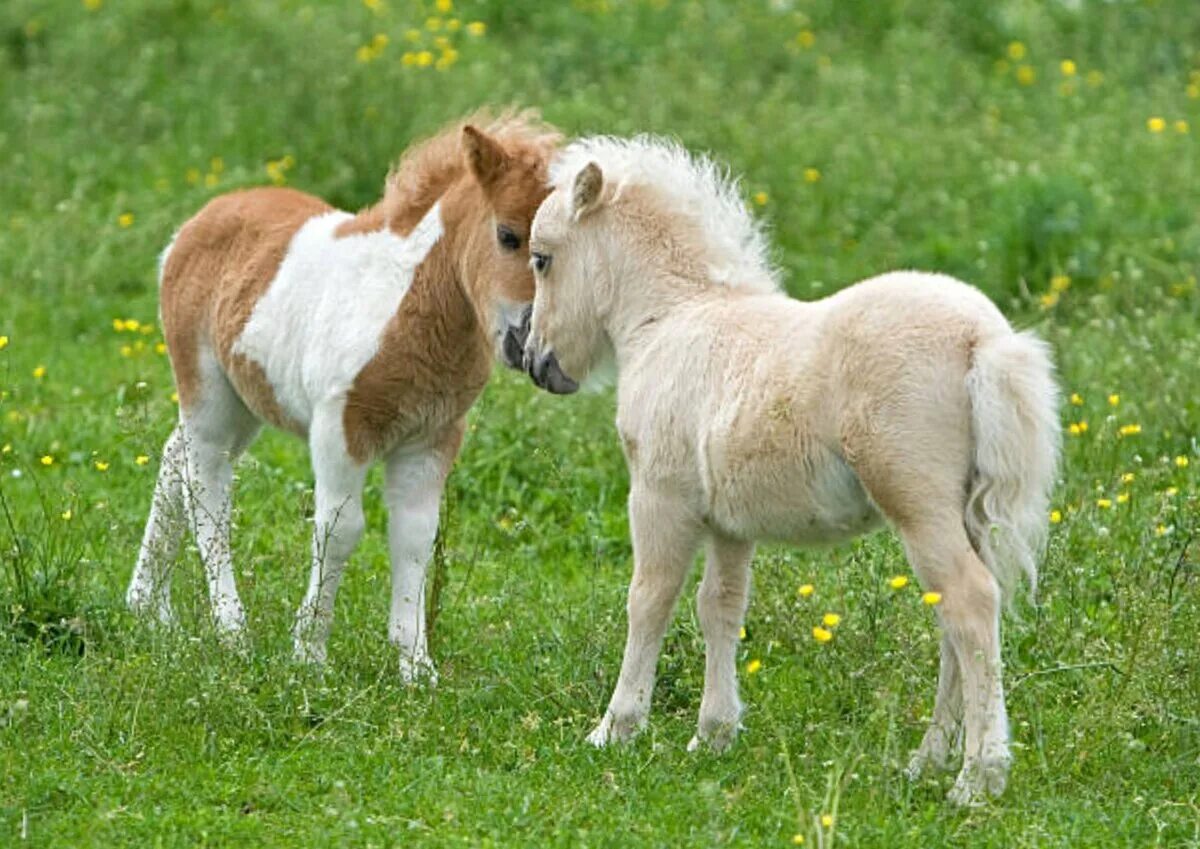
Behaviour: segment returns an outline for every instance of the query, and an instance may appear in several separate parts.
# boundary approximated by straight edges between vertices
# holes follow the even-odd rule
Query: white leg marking
[[[697,734],[687,748],[693,751],[704,741],[716,751],[723,751],[731,744],[738,731],[742,707],[738,694],[736,663],[737,647],[748,601],[750,577],[750,562],[755,547],[751,543],[714,537],[709,540],[705,574],[697,595],[698,614],[706,645],[706,673]]]
[[[604,717],[587,738],[594,746],[605,746],[608,742],[630,740],[646,724],[655,678],[657,659],[669,620],[700,538],[700,524],[675,500],[647,492],[635,483],[631,490],[629,505],[635,564],[628,599],[628,635],[620,675]]]
[[[183,483],[185,472],[182,428],[177,426],[165,444],[150,511],[132,578],[126,594],[127,606],[139,616],[152,616],[162,624],[171,624],[174,620],[170,599],[171,572],[181,537],[185,530],[183,495]]]
[[[919,747],[911,756],[906,772],[910,780],[917,780],[927,770],[945,770],[950,768],[962,745],[962,725],[963,703],[960,664],[949,636],[944,632],[941,639],[938,687],[931,720]]]
[[[434,451],[422,449],[418,451],[397,451],[387,461],[385,494],[389,515],[388,533],[392,572],[392,584],[389,623],[389,639],[399,650],[400,676],[408,682],[426,675],[434,683],[437,675],[428,653],[425,614],[425,578],[438,527],[440,502],[449,462]]]
[[[343,403],[339,401],[317,407],[310,430],[310,449],[315,478],[315,507],[310,580],[306,594],[299,608],[293,634],[295,654],[298,660],[322,665],[326,657],[326,644],[332,623],[334,602],[346,563],[361,537],[364,527],[361,495],[369,465],[356,463],[347,453],[342,422]]]

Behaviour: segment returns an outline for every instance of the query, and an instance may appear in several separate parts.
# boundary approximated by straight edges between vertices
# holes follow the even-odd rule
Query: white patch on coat
[[[388,230],[340,237],[334,235],[339,225],[353,216],[339,210],[311,218],[293,237],[274,280],[257,304],[232,350],[261,366],[283,411],[307,428],[320,401],[348,393],[356,376],[378,352],[382,334],[411,285],[415,272],[443,234],[439,203],[434,205],[407,237],[402,237]]]

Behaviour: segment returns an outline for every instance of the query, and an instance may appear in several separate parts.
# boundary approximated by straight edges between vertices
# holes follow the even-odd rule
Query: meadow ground
[[[302,2],[298,0],[8,0],[0,15],[0,845],[729,846],[1200,846],[1200,443],[1199,223],[1200,7],[1190,0],[677,2]],[[174,228],[215,192],[283,181],[353,209],[375,199],[388,164],[412,139],[483,103],[535,103],[569,133],[663,131],[730,161],[771,231],[793,295],[814,298],[871,273],[904,266],[944,270],[980,285],[1019,323],[1052,341],[1061,367],[1066,454],[1039,598],[1005,623],[1004,643],[1016,755],[1010,790],[994,807],[959,812],[942,803],[949,776],[910,785],[899,773],[932,705],[936,660],[934,620],[914,582],[894,590],[888,580],[910,572],[890,533],[827,550],[762,549],[742,655],[746,733],[725,756],[686,753],[700,697],[702,650],[690,591],[668,635],[650,728],[632,747],[594,752],[582,739],[602,710],[619,665],[630,554],[623,508],[627,480],[612,425],[611,394],[563,399],[539,394],[520,375],[498,373],[479,403],[445,502],[433,649],[442,677],[434,692],[400,686],[385,631],[387,573],[377,475],[367,494],[370,529],[342,585],[327,672],[319,676],[290,663],[289,626],[305,582],[312,489],[301,444],[267,433],[240,463],[234,546],[253,639],[249,657],[226,654],[210,632],[194,551],[180,559],[175,597],[183,626],[172,634],[142,629],[122,605],[173,403],[169,365],[157,348],[154,260]],[[841,614],[832,642],[817,644],[810,632],[826,611]]]

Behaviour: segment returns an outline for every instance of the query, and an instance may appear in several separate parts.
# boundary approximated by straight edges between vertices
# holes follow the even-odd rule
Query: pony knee
[[[333,511],[320,522],[317,527],[318,537],[316,541],[318,551],[329,564],[343,564],[350,556],[360,540],[365,530],[365,520],[361,505],[355,504],[346,504],[339,510]]]

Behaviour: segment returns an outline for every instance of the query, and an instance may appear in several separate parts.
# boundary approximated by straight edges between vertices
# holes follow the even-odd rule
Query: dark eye
[[[534,252],[532,255],[532,266],[537,273],[544,274],[550,266],[552,258],[550,255]]]
[[[502,248],[508,251],[516,251],[520,246],[520,238],[508,227],[500,224],[497,228],[497,238],[498,242]]]

